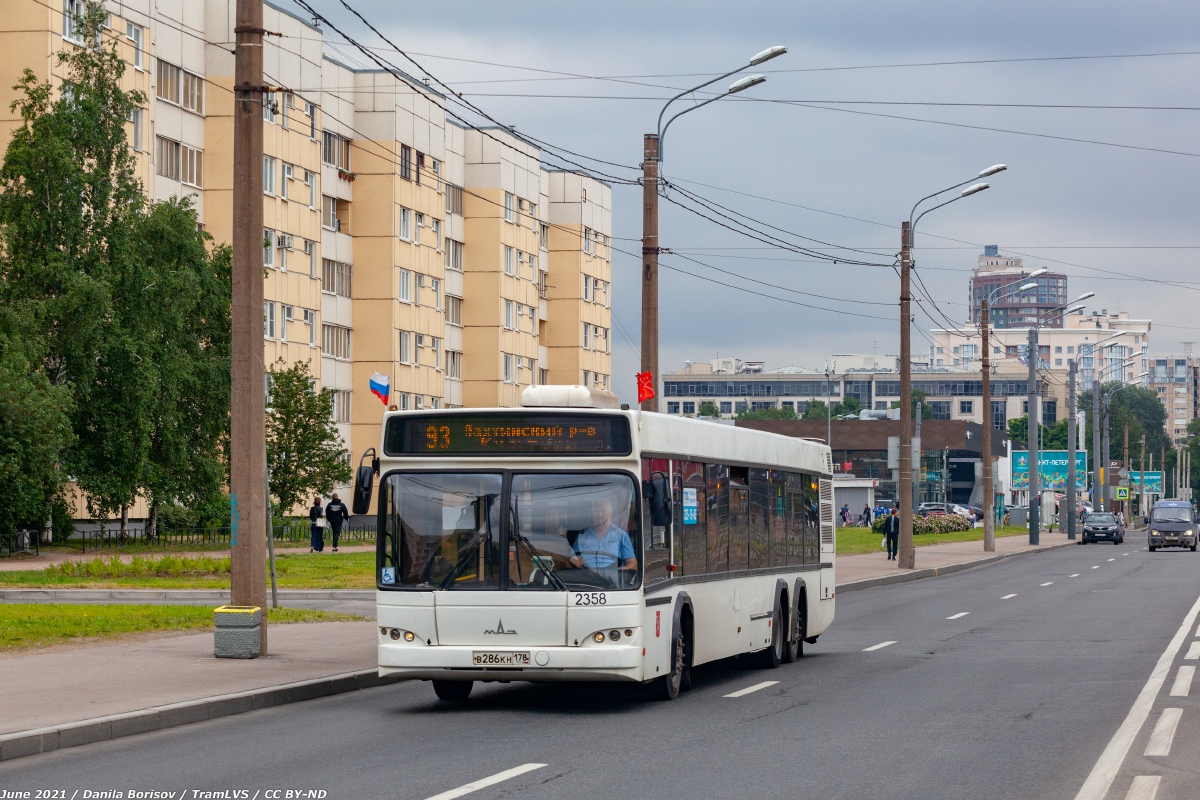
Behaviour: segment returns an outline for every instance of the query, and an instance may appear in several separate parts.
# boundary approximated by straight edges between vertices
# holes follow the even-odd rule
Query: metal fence
[[[119,528],[106,527],[102,529],[82,530],[63,544],[81,549],[84,553],[131,547],[152,550],[167,550],[191,547],[207,549],[221,549],[230,547],[230,527],[161,528],[153,536],[141,528],[130,528],[122,538]],[[311,529],[308,521],[279,523],[274,526],[274,538],[276,542],[309,542]],[[376,536],[376,523],[374,519],[342,528],[339,542],[354,543],[374,543]],[[327,527],[324,531],[325,542],[331,542],[332,533]]]
[[[0,557],[11,556],[15,554],[32,552],[36,554],[40,552],[39,535],[38,531],[20,531],[12,533],[0,533]]]

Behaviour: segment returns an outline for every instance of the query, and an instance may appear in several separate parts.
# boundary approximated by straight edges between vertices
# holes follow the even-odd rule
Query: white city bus
[[[793,661],[831,624],[834,616],[834,535],[830,451],[824,444],[699,420],[615,408],[614,395],[578,387],[527,388],[521,408],[412,411],[385,414],[380,453],[357,473],[355,513],[368,513],[374,475],[379,475],[377,566],[378,672],[432,681],[439,699],[465,701],[474,682],[609,680],[645,683],[653,696],[672,699],[689,686],[694,665],[749,652],[766,668]]]

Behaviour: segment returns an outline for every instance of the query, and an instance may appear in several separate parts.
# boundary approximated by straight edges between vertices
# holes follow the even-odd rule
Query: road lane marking
[[[1200,659],[1200,641],[1193,641],[1190,645],[1188,651],[1184,658],[1186,660],[1195,660]]]
[[[1010,599],[1017,596],[1016,592],[1006,595],[1001,598],[1003,600]]]
[[[1127,552],[1122,554],[1124,555],[1122,556],[1127,556],[1131,554]]]
[[[540,763],[529,763],[497,773],[493,775],[427,798],[426,800],[453,800],[468,794],[508,780],[528,772],[543,768],[548,765]]]
[[[1175,733],[1181,718],[1182,708],[1164,708],[1161,713],[1159,720],[1154,729],[1144,752],[1144,756],[1169,756]]]
[[[1200,626],[1198,626],[1196,631],[1195,634],[1196,637],[1200,637]]]
[[[882,649],[898,642],[894,640],[890,641],[886,641],[866,648],[864,648],[863,652],[870,652]]]
[[[1103,800],[1123,762],[1133,742],[1149,714],[1169,672],[1172,663],[1200,612],[1200,597],[1187,614],[1181,626],[1158,660],[1147,682],[1137,697],[1125,719],[1111,739],[1076,796],[1075,800]]]
[[[1098,569],[1099,567],[1099,565],[1094,565],[1096,566],[1092,566],[1091,569]]]
[[[1192,666],[1180,666],[1177,672],[1176,678],[1170,692],[1170,696],[1176,697],[1189,695],[1196,668]]]
[[[1041,587],[1045,587],[1048,586],[1053,585],[1053,581],[1049,582],[1047,582],[1040,584]]]
[[[1129,790],[1125,796],[1125,800],[1155,800],[1156,794],[1161,780],[1161,776],[1146,776],[1136,776],[1133,780]]]
[[[778,684],[780,681],[765,681],[746,688],[723,696],[726,698],[738,698],[769,687]]]
[[[1108,562],[1112,562],[1115,561],[1115,558],[1111,558],[1107,559]]]
[[[946,618],[948,620],[953,620],[958,619],[965,616],[971,612],[960,612],[958,613]]]
[[[1070,578],[1079,577],[1080,574],[1079,573],[1075,573],[1068,576]]]

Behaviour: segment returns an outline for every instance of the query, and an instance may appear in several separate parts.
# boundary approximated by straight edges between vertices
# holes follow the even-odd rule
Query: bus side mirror
[[[378,460],[375,456],[375,452],[373,448],[365,452],[356,473],[353,495],[352,508],[352,513],[356,515],[364,515],[369,513],[373,490],[373,479],[378,470]],[[370,455],[372,464],[368,465],[363,463]]]
[[[647,493],[652,526],[663,527],[670,526],[672,519],[672,503],[669,483],[667,477],[661,473],[654,473],[647,483],[649,491]]]

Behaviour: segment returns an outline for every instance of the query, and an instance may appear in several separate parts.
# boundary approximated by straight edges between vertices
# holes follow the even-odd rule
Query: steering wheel
[[[613,560],[613,564],[602,567],[589,567],[585,564],[582,568],[588,570],[599,579],[611,584],[615,582],[615,588],[625,588],[634,582],[638,570],[626,570],[620,569],[621,559],[608,551],[588,550],[580,550],[574,553],[581,558],[586,554],[598,555]],[[615,572],[615,581],[611,575]]]

